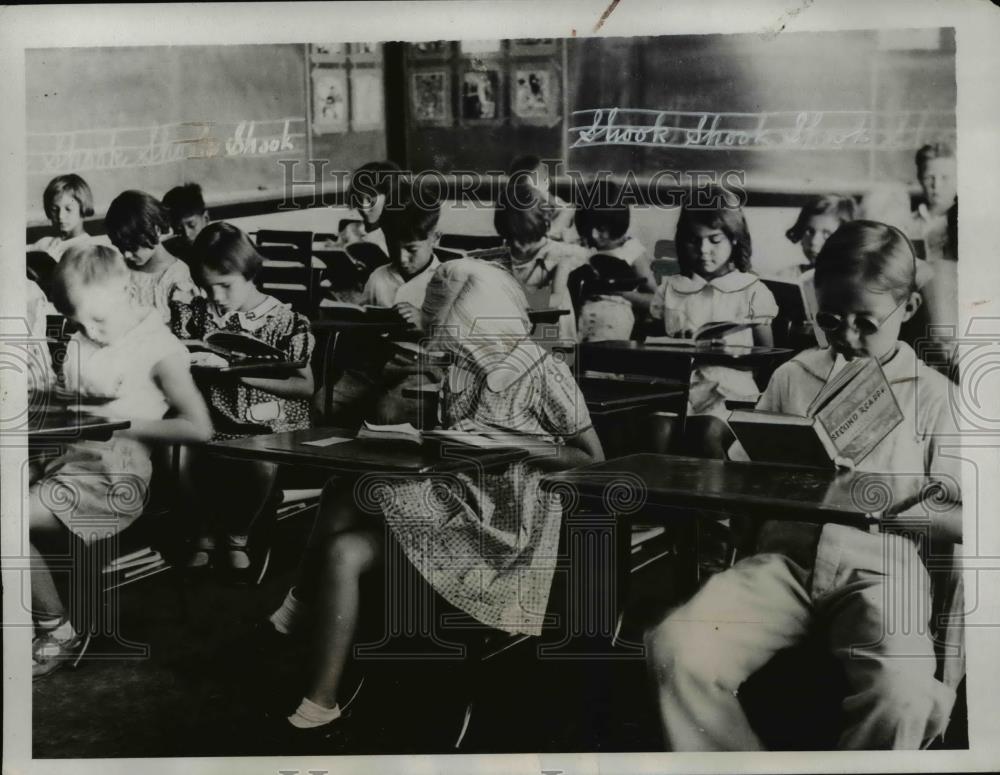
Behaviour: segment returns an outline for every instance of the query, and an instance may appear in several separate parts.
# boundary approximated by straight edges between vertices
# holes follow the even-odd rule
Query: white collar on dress
[[[253,331],[263,326],[266,322],[268,317],[276,308],[286,306],[276,298],[266,294],[264,299],[252,309],[244,312],[234,310],[227,313],[220,314],[213,302],[209,302],[208,308],[213,321],[218,327],[223,328],[227,320],[234,316],[238,318],[241,330]]]
[[[692,294],[701,292],[707,285],[725,293],[729,293],[741,291],[752,285],[759,280],[757,275],[750,273],[735,270],[725,275],[708,280],[696,274],[689,277],[684,275],[672,275],[668,281],[673,291],[682,294]]]

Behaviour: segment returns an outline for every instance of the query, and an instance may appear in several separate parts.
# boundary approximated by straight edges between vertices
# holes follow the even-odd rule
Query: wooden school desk
[[[736,462],[642,453],[545,476],[541,482],[544,489],[571,493],[581,500],[600,505],[620,524],[613,525],[619,545],[633,522],[665,524],[677,529],[684,549],[678,556],[678,584],[686,592],[692,591],[698,580],[697,552],[698,518],[708,511],[718,515],[736,513],[757,518],[839,523],[864,528],[878,526],[876,512],[892,508],[895,494],[921,492],[926,480],[918,475],[885,477],[878,474],[744,462]]]
[[[770,365],[792,356],[795,351],[785,348],[729,345],[721,346],[691,346],[664,344],[649,344],[630,341],[585,342],[579,346],[581,368],[586,371],[597,371],[613,373],[659,375],[684,379],[694,365],[717,365],[751,369]]]
[[[532,449],[512,448],[476,448],[463,445],[426,441],[422,444],[376,439],[356,439],[351,431],[334,428],[313,428],[304,430],[209,443],[208,448],[214,453],[226,457],[323,468],[332,474],[359,475],[370,473],[419,474],[450,473],[509,464],[532,455]],[[347,440],[320,446],[305,443],[342,437]]]
[[[39,442],[56,444],[82,440],[108,440],[115,431],[130,428],[130,422],[126,420],[119,420],[100,417],[68,407],[49,407],[42,411],[29,415],[29,439],[32,443]]]
[[[687,394],[687,385],[682,383],[628,381],[595,377],[587,377],[579,382],[588,410],[592,417],[597,416],[605,417],[616,416],[644,409],[654,411],[668,408]],[[440,396],[441,385],[429,383],[418,386],[404,388],[402,392],[404,397],[434,400]]]

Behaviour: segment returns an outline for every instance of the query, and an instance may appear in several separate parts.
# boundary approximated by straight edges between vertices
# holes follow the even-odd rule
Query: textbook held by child
[[[877,358],[855,358],[837,371],[811,404],[805,416],[762,411],[735,410],[730,416],[729,423],[751,460],[801,466],[830,467],[838,460],[856,466],[894,429],[903,421],[903,414]]]

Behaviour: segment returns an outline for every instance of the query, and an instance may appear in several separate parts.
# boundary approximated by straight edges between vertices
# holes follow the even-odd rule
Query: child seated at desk
[[[437,593],[487,626],[511,633],[540,634],[552,581],[562,513],[560,498],[539,490],[542,472],[602,460],[604,455],[580,392],[566,365],[552,359],[530,340],[525,297],[514,280],[502,268],[474,259],[459,259],[443,264],[430,283],[423,311],[434,342],[456,359],[445,383],[442,406],[445,425],[458,431],[505,431],[523,436],[526,444],[541,445],[538,457],[492,470],[455,474],[459,489],[443,498],[433,479],[390,478],[377,489],[376,504],[362,512],[356,501],[353,482],[328,485],[296,585],[270,619],[276,630],[287,635],[307,623],[316,630],[316,643],[306,695],[288,721],[295,728],[320,728],[340,718],[341,677],[355,637],[360,605],[359,582],[376,567],[383,556],[385,523],[409,560]]]
[[[381,221],[387,203],[395,204],[393,194],[401,175],[401,171],[395,163],[388,161],[373,161],[365,164],[355,170],[351,177],[348,193],[348,202],[351,207],[357,210],[361,217],[361,228],[357,229],[350,223],[340,235],[340,242],[345,245],[358,241],[365,241],[378,245],[385,254],[389,254],[386,238],[381,226]]]
[[[245,234],[232,224],[218,223],[208,225],[195,240],[192,252],[192,268],[207,296],[195,296],[189,303],[173,302],[172,329],[182,339],[202,339],[217,331],[244,333],[284,351],[289,361],[309,361],[315,343],[308,319],[277,299],[261,292],[253,282],[264,261]],[[249,526],[270,505],[278,467],[270,463],[225,460],[218,457],[204,458],[190,449],[183,469],[204,513],[195,552],[188,563],[192,569],[209,566],[216,547],[215,531],[221,531],[227,556],[216,564],[241,572],[252,566],[246,549]],[[233,439],[255,434],[296,430],[310,427],[309,404],[314,388],[311,368],[308,364],[287,379],[201,373],[198,384],[208,403],[215,426],[214,439]],[[226,366],[228,362],[213,353],[195,353],[191,362],[206,368]]]
[[[575,231],[574,215],[575,207],[561,198],[553,191],[546,163],[533,153],[514,158],[509,168],[508,176],[511,181],[524,181],[535,190],[545,204],[549,217],[548,239],[577,245],[583,236]]]
[[[57,261],[68,247],[90,243],[94,239],[84,229],[84,219],[94,215],[93,195],[89,186],[83,178],[75,174],[68,174],[53,178],[47,185],[43,194],[43,204],[45,213],[52,225],[55,234],[44,237],[27,247],[28,251],[44,251]]]
[[[741,207],[726,205],[723,192],[710,189],[696,192],[698,206],[688,201],[682,208],[675,232],[681,274],[665,278],[650,302],[650,316],[663,324],[658,333],[673,337],[690,337],[701,326],[711,322],[748,323],[751,327],[725,336],[725,342],[738,345],[771,346],[774,342],[769,322],[779,313],[773,294],[751,269],[751,239]],[[759,392],[752,371],[725,366],[698,366],[692,372],[689,399],[689,448],[697,454],[722,458],[734,439],[725,419],[728,415],[726,399],[756,402]],[[714,207],[701,206],[701,202],[714,202]]]
[[[556,308],[573,311],[568,286],[568,276],[574,269],[585,264],[589,258],[589,252],[585,247],[554,241],[548,235],[551,221],[549,207],[536,189],[524,181],[515,179],[505,186],[497,200],[494,218],[494,228],[505,241],[510,251],[509,269],[521,286],[528,300],[530,309]],[[576,321],[573,313],[560,317],[558,334],[562,340],[574,342],[578,339]]]
[[[651,266],[651,257],[640,241],[628,235],[630,216],[629,206],[622,201],[622,190],[620,185],[601,179],[593,189],[587,188],[584,193],[588,200],[585,206],[578,207],[575,216],[575,225],[583,244],[592,249],[594,254],[619,259],[635,273],[639,282],[636,288],[621,294],[603,295],[582,302],[578,323],[578,341],[627,340],[631,338],[635,322],[633,299],[638,300],[643,310],[642,300],[656,290],[657,284]]]
[[[164,245],[168,252],[181,259],[188,265],[191,261],[191,250],[194,242],[198,235],[211,221],[204,200],[200,184],[191,182],[173,188],[164,195],[162,202],[168,213],[174,237],[167,240]]]
[[[915,157],[918,178],[922,194],[910,222],[908,233],[911,239],[922,243],[928,268],[928,280],[921,287],[925,305],[924,325],[910,334],[914,338],[929,337],[945,357],[947,364],[943,370],[947,373],[957,354],[955,333],[958,328],[958,214],[956,160],[953,148],[947,142],[937,142],[921,146]]]
[[[403,319],[409,341],[393,341],[359,332],[354,333],[357,359],[332,386],[324,385],[317,393],[313,407],[323,414],[327,401],[326,391],[332,390],[330,401],[331,416],[323,418],[327,424],[355,427],[364,419],[387,424],[408,422],[418,425],[419,401],[402,396],[406,388],[419,386],[427,381],[440,382],[439,370],[420,364],[423,349],[413,341],[422,328],[421,313],[428,285],[440,264],[433,251],[438,237],[436,228],[440,213],[440,203],[424,202],[405,186],[401,188],[402,206],[385,212],[382,221],[391,262],[375,269],[366,283],[361,304],[390,307]]]
[[[71,339],[64,365],[65,388],[84,395],[109,397],[106,403],[89,407],[88,411],[108,418],[132,421],[129,429],[117,431],[109,441],[77,441],[67,444],[59,456],[47,460],[29,484],[29,523],[32,559],[31,594],[36,633],[33,643],[33,677],[49,673],[74,656],[82,641],[69,619],[48,565],[50,558],[65,558],[71,554],[70,542],[79,540],[88,545],[121,532],[142,513],[152,472],[151,444],[204,442],[212,435],[208,411],[191,377],[186,350],[162,322],[157,311],[135,305],[129,294],[129,272],[119,253],[108,246],[76,245],[66,250],[53,278],[53,298],[58,309],[81,328]]]
[[[800,642],[812,628],[819,627],[845,671],[849,689],[842,706],[844,723],[838,747],[850,749],[917,749],[944,731],[964,668],[962,657],[946,657],[942,681],[936,678],[935,644],[928,631],[931,611],[928,572],[914,542],[894,531],[894,515],[883,515],[880,534],[844,525],[767,521],[759,528],[755,553],[710,579],[697,594],[647,635],[648,661],[658,689],[664,732],[670,748],[677,751],[760,750],[763,745],[748,722],[737,695],[740,685],[781,650]],[[942,448],[958,434],[950,410],[949,381],[920,362],[911,348],[898,339],[900,325],[919,308],[914,256],[907,238],[896,228],[876,222],[856,221],[845,224],[828,239],[817,260],[816,279],[820,308],[819,318],[832,347],[805,351],[776,370],[758,408],[802,416],[840,362],[858,357],[878,357],[905,418],[857,468],[884,475],[895,503],[912,503],[920,493],[898,491],[892,475],[920,473],[939,485],[933,506],[906,511],[929,528],[930,545],[961,543],[960,460]],[[934,591],[948,599],[947,616],[962,616],[960,576],[952,570]]]
[[[777,275],[775,279],[796,283],[802,275],[813,270],[817,256],[828,238],[844,223],[851,221],[856,217],[856,204],[854,198],[830,194],[812,198],[802,208],[794,224],[786,232],[786,236],[789,241],[800,245],[805,262],[792,267]]]
[[[188,265],[170,253],[162,242],[169,229],[168,213],[161,203],[153,197],[141,191],[132,190],[121,193],[111,204],[104,220],[110,240],[122,254],[130,268],[131,287],[134,298],[139,305],[156,308],[165,323],[169,324],[171,316],[170,305],[174,300],[186,302],[201,294],[192,278]]]
[[[44,390],[55,384],[55,376],[52,365],[52,360],[47,342],[47,314],[50,303],[41,289],[34,281],[27,279],[26,308],[26,318],[28,326],[28,333],[31,339],[26,345],[27,353],[30,359],[28,363],[28,390]]]
[[[808,325],[819,346],[827,346],[825,335],[815,324],[815,314],[817,310],[814,277],[814,269],[816,258],[826,241],[842,224],[853,220],[856,216],[856,203],[852,197],[835,195],[824,195],[812,199],[803,206],[795,223],[785,233],[790,242],[800,244],[805,262],[789,268],[777,275],[775,279],[796,284],[800,287]],[[800,329],[792,332],[794,341],[805,341],[810,332]]]

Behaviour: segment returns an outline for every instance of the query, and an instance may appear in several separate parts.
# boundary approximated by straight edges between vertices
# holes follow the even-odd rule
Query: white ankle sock
[[[301,616],[304,607],[303,603],[294,596],[294,586],[288,591],[282,604],[269,618],[269,620],[278,632],[286,635],[290,634],[295,627],[297,619]]]
[[[68,619],[58,618],[47,620],[39,620],[37,622],[39,629],[50,635],[54,640],[62,642],[71,640],[76,634],[72,624]]]
[[[64,642],[72,640],[75,635],[76,634],[72,624],[67,620],[51,631],[52,636],[56,641]]]
[[[341,712],[338,704],[331,708],[325,708],[304,697],[295,713],[288,717],[289,723],[298,728],[302,729],[318,727],[329,723],[340,717]]]

